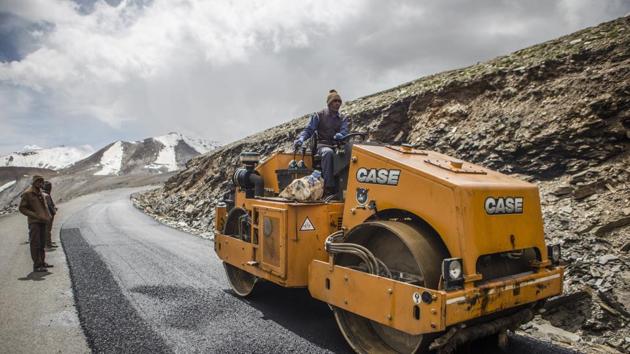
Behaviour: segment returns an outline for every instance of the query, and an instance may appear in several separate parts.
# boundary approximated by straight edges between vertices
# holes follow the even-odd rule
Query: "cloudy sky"
[[[469,65],[630,13],[630,0],[502,0],[436,1],[328,0],[243,0],[235,1],[205,0],[0,0],[0,153],[6,153],[31,144],[45,146],[90,144],[97,148],[119,139],[134,140],[176,131],[193,136],[228,142],[323,107],[326,91],[335,87],[347,101],[433,73]]]

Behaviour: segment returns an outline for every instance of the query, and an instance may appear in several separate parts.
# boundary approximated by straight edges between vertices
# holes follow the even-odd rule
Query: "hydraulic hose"
[[[328,236],[325,243],[325,248],[327,252],[333,255],[344,253],[353,255],[361,259],[367,267],[370,274],[381,275],[381,269],[386,277],[392,278],[392,274],[388,268],[380,259],[376,258],[372,252],[364,246],[358,244],[339,242],[343,240],[343,231],[339,230]]]

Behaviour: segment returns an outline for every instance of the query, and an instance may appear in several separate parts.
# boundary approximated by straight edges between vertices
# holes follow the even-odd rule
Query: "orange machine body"
[[[434,152],[394,146],[365,144],[352,146],[345,201],[301,203],[270,197],[280,192],[274,171],[286,165],[292,159],[292,154],[277,154],[258,164],[256,169],[263,178],[269,197],[245,198],[245,193],[237,189],[233,205],[247,211],[251,219],[251,239],[247,241],[223,234],[221,228],[227,216],[227,211],[218,207],[216,219],[215,251],[222,260],[257,277],[287,287],[307,287],[314,298],[409,334],[418,334],[443,331],[449,326],[526,304],[532,304],[562,292],[563,267],[551,265],[544,239],[542,216],[538,188],[533,184]],[[422,220],[436,232],[451,257],[462,258],[464,283],[458,290],[430,289],[337,265],[325,249],[326,238],[336,230],[348,231],[382,213],[399,211],[411,214]],[[479,258],[489,255],[521,251],[533,250],[536,256],[527,272],[497,279],[485,280],[478,267]],[[431,301],[420,301],[420,296],[425,293]]]

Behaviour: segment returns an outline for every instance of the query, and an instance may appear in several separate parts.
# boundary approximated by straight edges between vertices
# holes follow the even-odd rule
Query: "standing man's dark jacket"
[[[51,196],[52,186],[51,182],[45,180],[43,187],[42,192],[51,217],[51,220],[47,223],[46,234],[46,246],[50,248],[56,247],[56,245],[52,240],[52,230],[54,218],[57,211],[57,209]]]
[[[50,214],[53,219],[55,215],[57,210],[57,209],[50,194],[46,192],[43,193],[48,209]]]
[[[46,224],[51,220],[51,216],[45,201],[44,197],[39,189],[31,186],[23,193],[19,208],[20,212],[28,217],[28,224],[39,223]]]

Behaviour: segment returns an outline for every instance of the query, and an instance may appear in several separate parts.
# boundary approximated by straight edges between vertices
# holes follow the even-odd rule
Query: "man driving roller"
[[[317,151],[321,158],[321,165],[325,188],[325,195],[330,195],[336,193],[336,183],[334,177],[333,157],[334,152],[333,147],[336,141],[343,139],[349,132],[349,122],[347,118],[339,113],[342,102],[340,95],[334,89],[329,91],[326,101],[328,107],[319,112],[313,113],[307,126],[298,136],[294,143],[295,150],[303,145],[304,141],[308,139],[317,131],[318,137]]]

